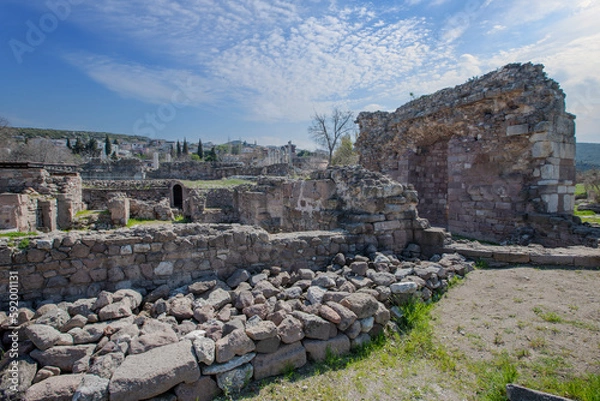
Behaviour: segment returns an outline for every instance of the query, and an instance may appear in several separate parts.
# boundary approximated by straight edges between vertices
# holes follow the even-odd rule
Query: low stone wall
[[[290,172],[290,168],[288,164],[278,164],[262,167],[255,167],[243,165],[242,163],[199,162],[193,161],[179,162],[161,163],[159,169],[148,171],[146,177],[152,179],[169,179],[192,180],[215,180],[235,176],[257,176],[261,175],[278,176],[287,176]]]
[[[3,306],[8,302],[9,271],[15,271],[22,278],[19,282],[19,293],[23,301],[35,302],[45,300],[59,301],[94,296],[103,290],[113,291],[123,288],[136,288],[150,290],[165,284],[172,288],[187,284],[204,276],[215,275],[221,278],[226,277],[239,268],[259,271],[269,265],[278,265],[288,272],[303,268],[317,269],[326,265],[337,252],[356,252],[382,250],[392,250],[390,244],[379,241],[375,235],[356,235],[345,232],[308,232],[270,235],[262,229],[247,226],[229,225],[175,224],[127,229],[98,233],[56,233],[31,239],[29,247],[23,250],[8,247],[5,240],[0,241],[0,302]]]
[[[0,368],[0,396],[7,398],[24,393],[23,400],[36,401],[55,399],[86,399],[120,401],[154,399],[209,401],[222,391],[229,395],[238,391],[253,379],[257,380],[302,367],[308,360],[323,361],[329,352],[340,355],[368,342],[388,325],[394,327],[390,320],[401,318],[402,313],[397,306],[416,296],[428,301],[435,292],[443,292],[454,275],[464,276],[473,267],[458,255],[445,255],[436,262],[401,262],[392,254],[373,253],[370,258],[338,253],[324,270],[299,269],[291,273],[273,265],[253,274],[249,270],[240,269],[221,279],[214,274],[172,291],[166,284],[148,293],[125,289],[112,292],[103,291],[95,297],[78,300],[72,303],[45,304],[35,309],[22,308],[9,316],[0,316],[0,332],[18,337],[14,342],[21,348],[16,357],[7,352]],[[10,368],[13,364],[18,368],[19,378],[13,388]]]
[[[542,266],[555,266],[579,268],[600,268],[600,249],[581,246],[574,246],[566,248],[545,248],[539,245],[521,246],[501,246],[483,245],[478,242],[466,241],[458,241],[444,246],[444,252],[458,253],[473,260],[480,260],[485,262],[492,266],[498,266],[520,264],[530,264]]]
[[[82,198],[88,209],[93,210],[103,210],[107,208],[108,201],[113,197],[115,193],[122,193],[130,198],[146,202],[160,203],[163,199],[170,199],[170,191],[171,181],[167,180],[122,180],[118,181],[102,180],[85,181],[85,185],[82,191]]]
[[[144,162],[138,159],[130,159],[109,160],[101,161],[92,161],[82,165],[81,168],[81,175],[84,180],[135,180],[145,178],[145,169]]]

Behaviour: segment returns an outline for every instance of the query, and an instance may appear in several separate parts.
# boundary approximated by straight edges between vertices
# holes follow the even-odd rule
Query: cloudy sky
[[[600,142],[600,0],[407,0],[401,1],[301,0],[2,0],[0,4],[1,47],[0,56],[0,112],[12,125],[139,134],[155,138],[213,141],[219,143],[235,138],[262,144],[284,144],[290,140],[309,150],[315,147],[306,135],[311,115],[337,106],[354,111],[373,110],[393,110],[410,100],[410,93],[418,96],[461,83],[511,62],[543,63],[549,76],[558,81],[567,94],[567,109],[577,115],[577,137],[579,142]]]

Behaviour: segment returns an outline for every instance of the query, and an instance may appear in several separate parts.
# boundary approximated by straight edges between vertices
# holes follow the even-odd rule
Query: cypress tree
[[[203,145],[201,140],[200,138],[198,145],[197,155],[200,157],[200,160],[203,160],[204,156]]]
[[[105,154],[108,156],[110,156],[112,152],[112,145],[110,140],[108,136],[109,135],[106,135],[105,142]]]

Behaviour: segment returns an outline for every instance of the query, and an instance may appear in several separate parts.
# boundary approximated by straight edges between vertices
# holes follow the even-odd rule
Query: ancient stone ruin
[[[180,232],[137,232],[138,238],[83,238],[74,242],[38,240],[25,258],[64,253],[68,262],[75,254],[87,262],[77,269],[62,269],[59,263],[47,286],[41,285],[46,273],[41,262],[25,286],[38,288],[46,299],[78,287],[93,297],[79,296],[74,302],[42,303],[35,309],[22,308],[13,316],[0,315],[0,329],[5,336],[15,327],[21,342],[16,362],[19,374],[16,386],[26,401],[57,399],[129,401],[152,399],[209,401],[223,390],[230,394],[241,389],[252,379],[257,380],[301,367],[309,360],[318,361],[325,359],[327,353],[342,354],[369,341],[384,329],[392,317],[399,318],[402,314],[396,306],[415,296],[427,300],[446,289],[450,278],[465,275],[473,266],[458,255],[445,255],[436,262],[401,261],[391,253],[372,252],[369,258],[354,252],[365,244],[352,244],[340,236],[308,233],[303,237],[268,238],[264,231],[250,228],[208,232],[200,226],[193,225]],[[0,396],[5,398],[16,394],[11,388],[11,371],[7,368],[1,373]],[[315,268],[323,260],[327,260],[327,268]],[[138,240],[152,238],[159,242],[145,243]],[[112,290],[96,292],[105,285]],[[39,297],[39,293],[31,292],[28,297]],[[101,262],[109,259],[118,263]]]
[[[565,95],[557,83],[546,76],[542,66],[529,63],[509,65],[463,84],[412,101],[392,112],[361,112],[357,120],[361,130],[357,145],[361,164],[370,170],[383,172],[401,183],[414,185],[420,197],[419,212],[434,225],[446,228],[453,233],[482,240],[503,241],[516,238],[517,242],[531,240],[550,246],[586,243],[585,234],[575,232],[572,222],[575,186],[575,137],[574,116],[565,111]]]
[[[0,229],[15,229],[19,231],[50,231],[70,228],[76,213],[83,208],[82,197],[82,181],[74,166],[61,164],[57,165],[27,162],[0,163]]]
[[[510,65],[460,86],[417,99],[391,113],[361,113],[358,118],[361,132],[357,145],[364,167],[328,168],[301,179],[286,178],[287,167],[257,170],[252,182],[229,188],[195,188],[183,178],[219,178],[241,173],[237,166],[212,166],[193,163],[166,166],[149,180],[85,180],[71,169],[32,163],[4,165],[0,183],[2,228],[49,231],[18,242],[0,237],[0,306],[0,334],[5,355],[0,362],[0,398],[39,401],[51,399],[86,400],[209,400],[222,391],[235,392],[252,380],[272,376],[325,358],[327,352],[344,353],[369,341],[402,314],[396,306],[413,297],[428,300],[445,290],[451,277],[465,275],[474,265],[456,252],[488,262],[556,264],[591,267],[599,265],[600,256],[572,249],[550,254],[542,247],[487,247],[451,241],[444,228],[469,237],[520,243],[534,241],[547,245],[598,244],[598,236],[572,218],[575,180],[573,116],[565,112],[563,91],[543,73],[541,65]],[[75,213],[84,208],[108,211],[92,230],[62,232],[55,229],[71,228]],[[123,226],[130,217],[172,221],[175,212],[193,223],[157,225],[105,230],[112,225]],[[128,169],[96,170],[88,178],[133,178]],[[439,227],[434,229],[421,213]]]

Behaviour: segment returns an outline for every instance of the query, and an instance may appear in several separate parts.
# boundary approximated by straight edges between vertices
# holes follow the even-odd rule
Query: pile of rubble
[[[26,308],[19,309],[17,329],[5,314],[0,316],[0,322],[4,349],[9,350],[17,337],[20,355],[15,360],[7,351],[0,365],[0,395],[3,399],[48,400],[209,400],[222,391],[231,392],[240,390],[252,379],[257,380],[303,366],[309,360],[322,361],[328,352],[342,354],[368,342],[395,318],[401,317],[401,310],[396,305],[416,296],[426,300],[447,288],[449,279],[456,275],[463,276],[474,267],[458,254],[447,254],[430,261],[401,261],[391,254],[374,253],[370,257],[346,255],[339,253],[325,271],[302,269],[291,273],[276,267],[253,273],[239,269],[224,282],[213,277],[173,290],[165,285],[145,294],[129,289],[100,293],[97,297],[69,303],[43,304],[35,310]],[[18,383],[11,382],[14,365],[18,371]]]

